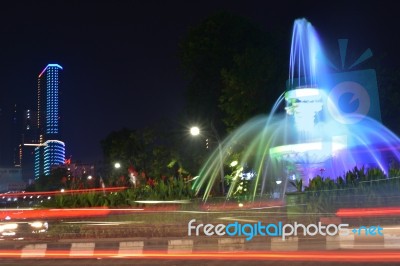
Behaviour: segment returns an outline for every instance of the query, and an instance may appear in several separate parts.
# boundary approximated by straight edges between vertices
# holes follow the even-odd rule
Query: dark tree
[[[49,175],[43,175],[39,178],[31,185],[25,190],[30,191],[50,191],[59,190],[62,188],[66,188],[65,183],[67,180],[68,176],[68,172],[67,168],[62,167],[58,167],[51,170],[51,174]]]
[[[182,162],[179,153],[179,148],[177,143],[182,143],[182,135],[178,141],[178,136],[171,133],[171,129],[168,127],[169,121],[160,122],[156,125],[141,129],[137,129],[133,130],[125,128],[121,130],[110,133],[101,143],[106,164],[108,167],[108,175],[115,178],[121,175],[127,175],[129,166],[133,166],[139,173],[145,173],[146,177],[157,178],[164,176],[174,176],[176,171],[176,166],[179,166],[180,170],[184,172]],[[112,168],[115,162],[121,163],[121,169],[117,170]]]
[[[267,113],[271,108],[274,102],[283,91],[286,74],[287,56],[279,56],[280,52],[277,48],[279,38],[274,38],[248,19],[228,13],[222,12],[209,17],[197,26],[190,29],[187,35],[180,43],[179,57],[189,80],[186,97],[187,101],[187,115],[195,119],[202,119],[213,123],[220,133],[224,128],[231,129],[236,127],[252,116],[262,113]]]
[[[400,136],[400,115],[396,115],[400,113],[400,69],[387,69],[383,70],[379,70],[377,73],[378,77],[378,83],[380,95],[380,103],[382,120],[383,124],[393,131],[396,135]]]

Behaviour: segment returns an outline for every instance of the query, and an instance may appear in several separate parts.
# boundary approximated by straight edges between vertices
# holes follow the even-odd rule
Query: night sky
[[[63,66],[61,94],[61,118],[63,139],[66,143],[66,156],[87,163],[93,163],[103,157],[99,142],[112,131],[127,127],[131,129],[141,128],[164,117],[174,120],[182,111],[186,82],[179,66],[177,55],[178,43],[190,26],[194,26],[216,11],[227,11],[250,18],[267,30],[282,30],[287,36],[287,42],[281,46],[289,52],[291,31],[294,19],[305,17],[314,25],[323,42],[330,47],[337,48],[337,38],[349,38],[349,50],[359,55],[370,47],[375,55],[387,53],[389,60],[385,62],[396,67],[399,60],[400,34],[398,12],[395,1],[198,1],[58,1],[39,1],[14,1],[0,6],[0,70],[1,76],[0,105],[7,106],[15,104],[23,109],[36,109],[37,95],[37,76],[48,63],[57,63]]]

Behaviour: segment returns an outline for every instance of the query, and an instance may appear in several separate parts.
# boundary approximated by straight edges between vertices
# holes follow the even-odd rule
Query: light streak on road
[[[61,259],[105,259],[110,258],[133,259],[186,260],[244,260],[267,261],[304,261],[327,262],[400,262],[400,252],[396,251],[374,251],[368,250],[346,251],[304,251],[282,252],[265,251],[249,252],[219,252],[211,251],[193,252],[189,253],[184,251],[175,251],[171,253],[159,251],[147,251],[142,253],[120,254],[118,250],[96,250],[89,252],[83,252],[71,254],[69,250],[52,250],[41,253],[36,253],[33,251],[0,250],[0,258],[32,258]]]
[[[379,208],[345,208],[339,209],[335,214],[339,217],[356,218],[367,217],[371,217],[392,216],[400,216],[400,207],[381,207]]]
[[[71,190],[65,189],[63,191],[59,190],[53,191],[28,192],[3,193],[0,194],[0,198],[12,198],[17,197],[44,196],[60,195],[71,194],[78,194],[82,193],[99,192],[116,192],[121,191],[127,189],[127,187],[109,187],[108,188],[104,188],[82,189],[75,189]]]
[[[0,220],[6,220],[6,216],[13,220],[36,219],[51,219],[72,218],[95,217],[107,216],[114,213],[117,214],[124,214],[132,212],[137,212],[144,211],[144,209],[132,208],[117,209],[101,208],[81,208],[59,209],[16,209],[2,209],[0,212]]]

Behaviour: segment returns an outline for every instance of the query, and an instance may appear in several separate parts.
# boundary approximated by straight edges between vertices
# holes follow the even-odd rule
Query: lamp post
[[[219,153],[220,169],[220,175],[221,189],[222,195],[225,195],[225,187],[224,176],[223,159],[223,155],[221,143],[219,136],[213,124],[211,124],[211,127],[214,138],[217,140]],[[199,127],[195,126],[194,126],[190,128],[190,134],[193,136],[197,136],[200,134],[200,130]]]

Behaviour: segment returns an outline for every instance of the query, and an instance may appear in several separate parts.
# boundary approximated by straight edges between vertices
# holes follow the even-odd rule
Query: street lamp
[[[118,169],[122,166],[121,165],[119,162],[116,162],[114,165],[115,168]]]
[[[200,134],[200,129],[196,126],[192,127],[190,129],[190,134],[194,136],[196,136]]]
[[[220,175],[221,189],[222,195],[225,195],[225,186],[224,177],[223,160],[223,156],[221,142],[218,134],[214,126],[211,123],[211,127],[213,131],[213,135],[216,140],[217,140],[218,144],[219,153],[220,169]],[[190,134],[193,136],[197,136],[200,134],[200,130],[199,127],[195,126],[194,126],[190,128]]]

